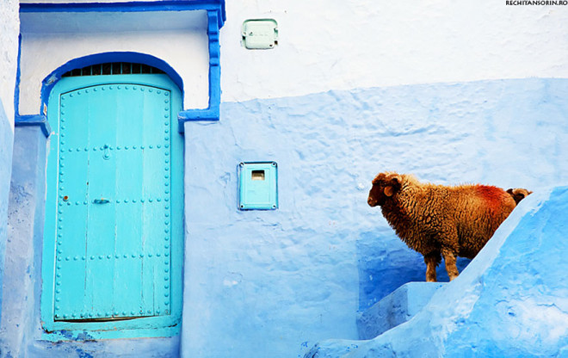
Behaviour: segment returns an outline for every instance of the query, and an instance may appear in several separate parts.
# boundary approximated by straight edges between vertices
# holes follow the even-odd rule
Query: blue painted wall
[[[184,310],[181,336],[169,339],[119,340],[52,345],[39,340],[39,267],[37,253],[43,233],[34,231],[42,217],[44,188],[41,132],[17,132],[10,217],[14,232],[27,232],[26,236],[9,244],[8,249],[23,255],[9,264],[18,275],[6,287],[13,294],[3,308],[18,312],[1,329],[3,351],[26,352],[31,357],[44,357],[46,353],[66,357],[95,355],[148,357],[181,353],[182,357],[301,357],[317,342],[328,338],[357,339],[356,316],[407,281],[424,280],[425,268],[421,257],[402,244],[376,209],[367,206],[366,199],[372,178],[383,169],[414,173],[423,180],[445,183],[481,182],[507,187],[526,187],[535,190],[568,181],[568,164],[564,159],[568,150],[568,81],[557,79],[526,79],[333,91],[305,96],[222,104],[220,122],[189,122],[185,124],[185,222]],[[237,209],[237,165],[243,161],[277,161],[279,182],[279,209],[272,211],[241,211]],[[30,266],[29,283],[17,281]],[[444,269],[440,267],[439,276],[444,280]],[[15,328],[18,318],[25,322]]]
[[[13,138],[13,130],[11,127],[10,121],[7,117],[1,99],[0,100],[0,309],[2,306],[2,290],[4,274],[4,258],[7,236],[7,221],[9,186],[11,173]],[[0,324],[2,320],[2,316],[0,311]]]
[[[441,357],[565,357],[568,352],[568,308],[566,296],[568,282],[564,279],[568,264],[564,254],[568,248],[567,234],[568,186],[545,190],[541,190],[524,200],[515,210],[473,262],[456,280],[438,290],[428,305],[411,320],[369,341],[348,341],[332,340],[320,343],[307,354],[305,358],[344,357],[357,358],[368,357],[414,357],[418,356]]]
[[[24,354],[21,344],[30,338],[37,299],[35,293],[39,291],[41,283],[40,276],[40,255],[42,246],[41,227],[43,222],[44,198],[44,184],[37,184],[43,182],[45,167],[45,137],[39,127],[15,127],[12,175],[10,188],[8,224],[9,229],[6,250],[6,274],[4,282],[5,289],[2,313],[4,318],[1,328],[3,334],[0,348],[4,354],[16,357]]]
[[[182,350],[183,356],[278,357],[302,356],[308,346],[323,338],[357,339],[355,323],[357,314],[408,281],[424,281],[425,269],[422,257],[405,246],[383,219],[380,210],[367,207],[366,199],[372,178],[380,171],[391,170],[414,173],[422,180],[448,184],[471,182],[487,183],[505,187],[526,187],[534,190],[568,181],[568,164],[564,159],[568,153],[568,81],[555,79],[524,79],[360,89],[349,91],[333,91],[305,96],[223,104],[220,123],[187,123],[185,128],[186,148],[186,244],[185,293]],[[279,210],[269,212],[237,210],[237,164],[242,161],[270,161],[279,162]],[[438,272],[440,280],[448,280],[442,265]]]

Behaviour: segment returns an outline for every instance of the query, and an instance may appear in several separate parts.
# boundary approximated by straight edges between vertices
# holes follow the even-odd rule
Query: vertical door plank
[[[130,86],[124,85],[120,87],[121,99],[121,104],[117,109],[117,115],[119,119],[116,124],[118,136],[117,143],[121,148],[116,168],[117,176],[116,183],[117,193],[123,209],[117,215],[117,251],[128,256],[127,260],[116,262],[117,272],[114,284],[116,288],[115,301],[118,308],[123,311],[129,311],[131,316],[140,316],[144,314],[142,302],[142,274],[144,254],[143,249],[143,239],[141,227],[143,199],[141,187],[142,146],[141,139],[140,117],[144,107],[142,93],[139,86]]]
[[[116,147],[116,111],[120,101],[120,97],[115,86],[92,86],[86,100],[88,131],[90,148],[89,155],[89,210],[86,246],[89,258],[87,262],[87,284],[85,292],[86,300],[85,313],[91,318],[107,317],[113,309],[114,288],[112,283],[114,275],[114,253],[116,222],[115,182],[116,178],[116,157],[114,152]]]

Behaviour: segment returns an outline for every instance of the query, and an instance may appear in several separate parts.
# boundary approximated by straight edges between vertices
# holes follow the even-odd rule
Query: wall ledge
[[[39,115],[17,115],[15,119],[15,126],[18,127],[35,126],[39,126],[47,139],[51,133],[51,128],[48,121],[46,115],[37,114]]]

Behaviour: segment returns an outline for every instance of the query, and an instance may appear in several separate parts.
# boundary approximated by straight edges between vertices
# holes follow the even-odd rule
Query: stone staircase
[[[410,282],[403,285],[393,292],[360,314],[357,320],[359,339],[363,340],[372,339],[385,332],[409,320],[423,308],[427,304],[438,289],[448,283],[436,282]]]

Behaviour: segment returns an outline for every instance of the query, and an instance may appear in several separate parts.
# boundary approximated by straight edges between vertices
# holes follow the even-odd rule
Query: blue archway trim
[[[183,81],[181,77],[171,66],[164,61],[153,56],[141,53],[131,52],[110,52],[90,55],[74,59],[64,64],[49,74],[42,82],[41,98],[42,98],[40,113],[43,113],[53,86],[61,79],[63,75],[69,71],[92,65],[111,62],[129,62],[145,64],[159,69],[165,72],[179,88],[183,94]],[[32,126],[39,125],[47,138],[50,134],[51,130],[44,114],[32,115],[20,115],[17,113],[15,120],[15,126]],[[16,102],[16,109],[18,107]]]
[[[20,4],[20,12],[133,12],[156,11],[183,11],[206,10],[208,15],[209,60],[209,103],[207,109],[190,109],[182,111],[178,114],[180,132],[184,131],[184,121],[219,121],[221,91],[220,84],[220,56],[219,31],[226,21],[225,0],[165,0],[149,2],[141,1],[109,3],[26,3]],[[62,74],[70,70],[98,63],[115,61],[126,62],[140,62],[160,69],[167,73],[183,92],[183,84],[180,76],[166,63],[152,56],[135,53],[122,52],[87,56],[79,59],[73,60],[62,66],[51,74],[43,81],[42,92],[42,109],[53,86]],[[134,60],[129,59],[131,54],[138,57]],[[101,56],[95,61],[91,61],[97,56]],[[117,58],[117,53],[124,57]],[[109,58],[104,60],[105,55]]]
[[[180,133],[184,131],[184,123],[190,121],[218,121],[220,116],[220,100],[221,96],[220,81],[220,54],[218,17],[218,13],[214,11],[208,11],[208,27],[209,49],[209,104],[207,109],[197,109],[181,111],[178,115]]]
[[[90,55],[74,59],[61,66],[48,75],[42,82],[41,99],[42,97],[42,108],[46,105],[53,87],[62,77],[62,75],[69,71],[87,66],[111,62],[128,62],[139,63],[155,67],[165,72],[179,88],[183,94],[183,81],[181,77],[171,66],[164,61],[151,55],[134,52],[110,52]]]

